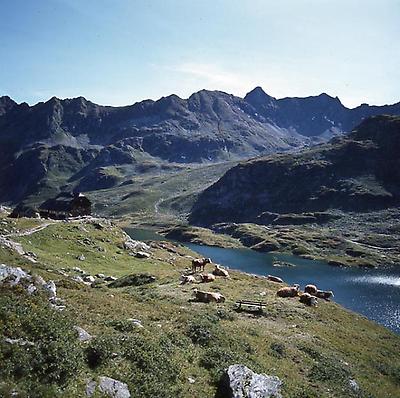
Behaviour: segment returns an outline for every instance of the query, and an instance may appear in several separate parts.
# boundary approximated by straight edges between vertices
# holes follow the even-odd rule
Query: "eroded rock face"
[[[282,384],[281,380],[276,376],[271,376],[264,374],[257,374],[247,367],[240,364],[230,365],[224,374],[221,379],[217,395],[218,397],[223,398],[282,398],[280,391]]]
[[[131,396],[127,384],[122,382],[105,376],[101,376],[98,383],[93,380],[89,381],[86,387],[86,396],[91,397],[97,390],[103,394],[108,397],[115,398],[130,398]]]

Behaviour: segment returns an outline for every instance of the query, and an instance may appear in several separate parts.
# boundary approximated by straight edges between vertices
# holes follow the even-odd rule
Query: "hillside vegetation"
[[[283,382],[282,393],[283,397],[397,397],[400,387],[400,368],[397,360],[400,349],[400,338],[386,329],[342,308],[333,302],[320,302],[318,307],[306,307],[296,299],[277,298],[275,294],[279,286],[263,278],[230,271],[231,279],[218,278],[214,283],[200,286],[208,290],[221,292],[227,298],[223,304],[208,304],[191,301],[192,285],[179,285],[179,276],[191,264],[188,255],[196,255],[185,248],[168,243],[153,243],[149,250],[151,258],[138,259],[123,247],[127,237],[122,230],[105,220],[87,220],[64,222],[48,222],[24,219],[10,220],[2,215],[0,219],[0,233],[3,238],[20,243],[33,261],[2,245],[0,249],[0,263],[20,267],[55,283],[58,297],[64,300],[65,309],[61,311],[51,308],[43,294],[28,295],[20,286],[11,288],[1,287],[0,324],[1,341],[0,348],[0,395],[7,397],[18,391],[20,397],[70,397],[85,396],[86,381],[103,375],[126,382],[133,397],[211,397],[215,395],[220,376],[228,365],[241,362],[255,371],[278,376]],[[79,267],[87,274],[94,275],[99,273],[117,277],[132,276],[124,279],[123,287],[110,287],[98,277],[92,288],[73,279],[80,274],[73,267]],[[266,308],[263,314],[234,311],[235,300],[243,298],[265,300]],[[81,343],[73,326],[84,328],[94,338]],[[33,344],[23,345],[6,343],[6,339],[21,339]],[[350,380],[355,380],[360,390],[352,389]],[[136,319],[144,327],[138,327],[132,318]],[[146,275],[155,276],[155,282],[148,279]]]

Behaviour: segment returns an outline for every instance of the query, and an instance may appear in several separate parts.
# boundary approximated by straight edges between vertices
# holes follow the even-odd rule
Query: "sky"
[[[220,90],[242,97],[256,86],[260,86],[269,94],[278,97],[318,95],[323,92],[339,97],[345,106],[354,107],[364,103],[379,105],[400,102],[400,0],[152,0],[0,0],[0,95],[8,95],[18,102],[27,102],[31,105],[55,96],[62,98],[82,96],[96,103],[107,105],[126,105],[145,99],[155,99],[175,93],[184,99],[200,89]]]

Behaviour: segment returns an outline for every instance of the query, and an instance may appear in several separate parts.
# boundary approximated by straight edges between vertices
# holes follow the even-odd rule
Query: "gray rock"
[[[76,258],[80,261],[85,261],[86,258],[85,257],[82,253],[81,255]]]
[[[106,277],[104,274],[100,273],[99,273],[95,275],[97,278],[105,279]]]
[[[33,346],[36,344],[30,341],[19,338],[19,339],[4,338],[3,341],[6,343],[13,345],[25,346],[26,345]]]
[[[132,325],[139,328],[143,328],[143,326],[140,320],[138,319],[129,318],[128,320],[127,318],[127,321],[132,323]]]
[[[27,272],[23,271],[20,267],[16,267],[8,266],[4,264],[0,264],[0,284],[7,284],[11,286],[13,286],[17,285],[22,281],[26,281],[31,282],[32,278]]]
[[[46,291],[50,298],[55,298],[56,296],[56,286],[54,282],[55,281],[50,280],[47,284],[46,283],[43,287]]]
[[[87,331],[82,328],[78,326],[74,326],[74,328],[77,332],[78,333],[78,337],[79,341],[83,342],[91,340],[94,337],[87,332]]]
[[[110,282],[117,280],[117,278],[113,276],[108,276],[104,278],[105,281]]]
[[[359,392],[360,388],[357,382],[353,379],[349,379],[349,386],[352,391],[356,393]]]
[[[259,374],[255,373],[250,369],[243,365],[239,364],[229,366],[220,381],[219,390],[222,396],[229,398],[267,398],[271,397],[278,398],[282,398],[280,391],[282,384],[281,380],[277,377],[264,374]]]
[[[27,287],[27,291],[29,295],[31,295],[37,291],[37,287],[33,284],[31,284]]]
[[[85,283],[82,277],[80,276],[74,276],[70,279],[72,280],[79,283]]]
[[[130,398],[131,396],[127,384],[117,380],[107,377],[101,376],[98,383],[92,380],[87,383],[86,390],[86,394],[89,398],[94,394],[96,390],[111,398]]]
[[[92,283],[95,282],[95,278],[93,276],[89,275],[85,276],[84,275],[83,281],[88,283]]]
[[[92,380],[91,380],[87,383],[86,388],[86,395],[89,397],[91,397],[95,392],[97,385],[96,381]]]
[[[77,267],[73,267],[72,270],[75,272],[83,274],[84,272],[81,268]]]
[[[146,252],[142,251],[139,251],[134,254],[134,256],[137,258],[150,258],[150,254]]]
[[[149,246],[145,243],[140,241],[134,240],[128,237],[128,238],[124,243],[123,245],[125,250],[138,251],[148,251],[150,250],[150,246]]]

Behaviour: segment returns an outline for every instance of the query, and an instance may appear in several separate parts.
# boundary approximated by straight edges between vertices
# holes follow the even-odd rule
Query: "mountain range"
[[[167,170],[183,164],[219,162],[244,159],[284,151],[296,151],[303,147],[326,141],[333,136],[348,132],[367,117],[379,114],[400,115],[400,103],[382,106],[371,106],[364,104],[351,110],[342,105],[339,99],[323,94],[311,97],[275,99],[258,87],[242,98],[218,91],[198,91],[185,100],[173,95],[156,100],[146,100],[129,106],[115,107],[97,105],[82,97],[61,100],[54,97],[47,101],[31,106],[25,103],[18,104],[9,97],[0,97],[0,202],[15,203],[28,198],[47,198],[65,188],[86,191],[113,187],[135,174]]]

